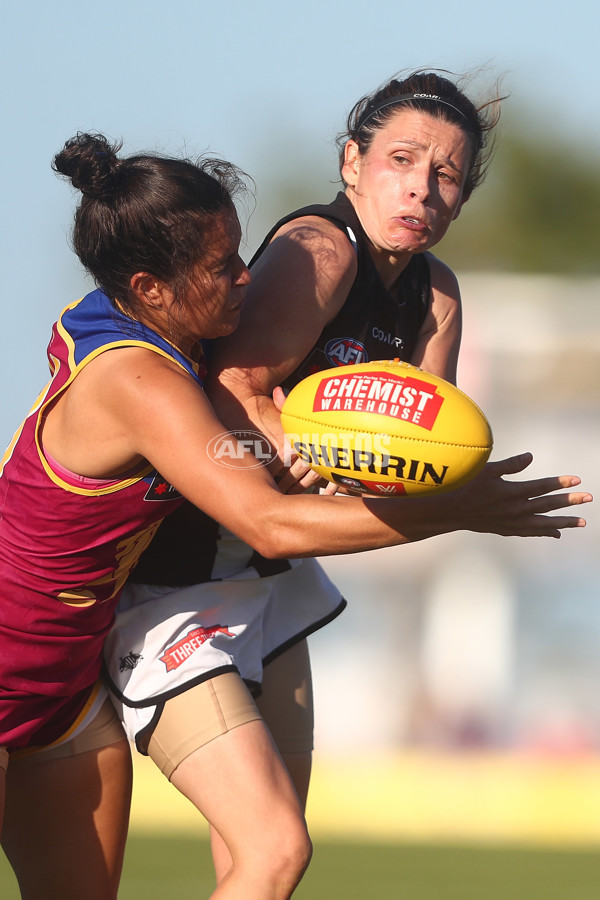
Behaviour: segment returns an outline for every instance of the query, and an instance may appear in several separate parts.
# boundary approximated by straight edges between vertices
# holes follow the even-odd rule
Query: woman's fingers
[[[322,478],[305,464],[303,461],[297,458],[287,470],[276,479],[278,487],[282,493],[299,493],[324,483]]]
[[[483,470],[482,474],[490,475],[493,477],[500,477],[504,475],[518,474],[530,465],[533,460],[533,455],[529,452],[523,453],[500,460],[488,462]]]
[[[547,477],[521,482],[514,482],[515,487],[520,495],[531,499],[537,497],[550,494],[557,491],[578,486],[582,480],[576,476],[568,476],[559,476]],[[568,495],[573,497],[580,496],[580,497],[587,496],[591,499],[591,495],[585,493]],[[576,502],[586,502],[581,500]]]
[[[539,496],[529,500],[529,508],[535,514],[541,514],[571,506],[579,505],[593,501],[592,495],[588,493],[569,493],[567,494],[558,494]]]

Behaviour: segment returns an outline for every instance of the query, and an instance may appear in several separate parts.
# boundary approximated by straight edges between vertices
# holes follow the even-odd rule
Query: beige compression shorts
[[[290,648],[265,667],[262,695],[255,701],[240,676],[235,671],[218,675],[186,690],[165,702],[161,713],[147,746],[147,752],[164,775],[170,779],[177,766],[189,755],[215,738],[245,723],[264,718],[281,753],[310,753],[313,745],[313,720],[310,666],[306,642],[302,641]]]
[[[126,739],[125,733],[112,704],[109,698],[105,698],[99,709],[77,734],[71,738],[48,746],[13,751],[10,755],[6,753],[5,748],[0,748],[0,766],[6,770],[9,758],[12,764],[18,762],[20,766],[26,764],[31,764],[75,756],[93,749],[98,749]]]

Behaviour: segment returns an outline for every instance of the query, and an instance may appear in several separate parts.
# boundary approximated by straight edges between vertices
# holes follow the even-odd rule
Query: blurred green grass
[[[562,849],[505,846],[336,843],[317,839],[312,863],[301,885],[294,895],[295,900],[457,900],[505,900],[509,896],[521,900],[597,900],[600,893],[600,851],[594,848]],[[163,900],[166,896],[184,900],[200,900],[209,896],[213,886],[208,842],[186,836],[145,836],[133,834],[129,840],[119,900]],[[19,893],[6,859],[0,858],[0,897],[4,900],[19,900]]]

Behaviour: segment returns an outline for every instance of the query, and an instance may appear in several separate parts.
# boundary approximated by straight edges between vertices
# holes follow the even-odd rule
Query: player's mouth
[[[399,219],[403,226],[413,231],[425,233],[428,229],[424,221],[418,218],[409,216],[401,216]]]
[[[241,297],[239,292],[237,295],[234,302],[230,308],[230,311],[235,312],[240,312],[245,303],[246,293],[245,287],[241,292]]]

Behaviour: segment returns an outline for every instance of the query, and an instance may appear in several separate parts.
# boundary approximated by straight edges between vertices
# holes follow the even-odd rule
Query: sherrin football
[[[387,360],[339,367],[314,373],[295,386],[286,398],[281,414],[284,431],[294,453],[321,476],[353,492],[377,495],[423,495],[455,489],[473,478],[485,465],[493,445],[491,429],[482,411],[467,395],[445,380],[405,362]]]

